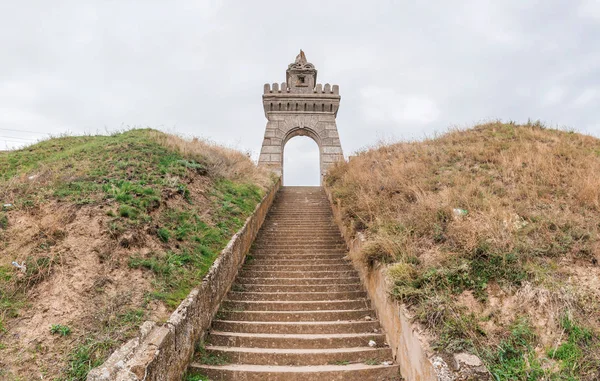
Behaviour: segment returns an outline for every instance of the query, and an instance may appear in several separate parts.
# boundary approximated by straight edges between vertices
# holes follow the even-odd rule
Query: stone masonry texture
[[[263,106],[267,122],[264,138],[259,159],[259,165],[270,169],[279,176],[283,176],[283,152],[285,144],[292,138],[296,136],[308,136],[316,142],[319,148],[321,183],[328,168],[339,160],[343,160],[343,154],[336,123],[336,118],[340,103],[339,86],[327,84],[317,84],[317,71],[312,63],[307,62],[304,52],[300,52],[294,63],[290,64],[286,72],[286,82],[269,84],[264,84]]]

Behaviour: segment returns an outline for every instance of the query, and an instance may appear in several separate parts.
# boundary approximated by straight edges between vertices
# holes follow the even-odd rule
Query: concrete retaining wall
[[[326,192],[332,207],[335,220],[340,229],[349,249],[349,255],[368,293],[393,353],[395,361],[399,364],[403,378],[409,381],[436,381],[481,380],[490,379],[488,373],[480,359],[475,356],[465,353],[441,356],[433,353],[417,326],[411,322],[411,315],[404,305],[393,299],[389,293],[391,285],[387,277],[387,269],[385,265],[378,264],[371,268],[360,259],[361,250],[366,240],[361,233],[357,233],[343,223],[341,209],[327,187]]]
[[[114,352],[103,365],[92,370],[87,377],[87,381],[142,381],[168,381],[181,380],[182,376],[189,364],[194,351],[195,344],[201,339],[209,328],[222,300],[229,290],[260,228],[281,184],[280,179],[268,192],[242,227],[233,237],[212,266],[200,285],[194,289],[172,314],[166,323],[145,322],[140,329],[140,335],[126,343]]]

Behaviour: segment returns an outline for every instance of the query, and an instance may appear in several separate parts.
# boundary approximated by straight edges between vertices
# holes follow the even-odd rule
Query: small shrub
[[[196,346],[196,355],[200,363],[207,365],[225,365],[230,362],[227,356],[220,354],[216,354],[206,350],[203,344],[201,344]]]
[[[188,374],[184,377],[184,381],[210,381],[208,377],[200,374]]]
[[[108,339],[98,341],[92,338],[88,338],[82,343],[76,346],[69,354],[68,366],[65,372],[66,379],[74,381],[84,381],[91,369],[100,365],[103,363],[106,357],[114,347],[116,343],[112,340]]]
[[[121,217],[135,219],[138,215],[138,211],[134,208],[130,206],[126,205],[121,205],[119,208],[119,214]]]
[[[0,229],[7,229],[8,227],[8,218],[6,214],[4,213],[0,213]]]
[[[71,328],[65,325],[57,324],[51,326],[50,331],[53,334],[57,334],[61,336],[66,336],[71,334]]]
[[[160,228],[157,230],[157,234],[160,240],[165,243],[169,241],[171,233],[170,233],[168,229],[164,228]]]

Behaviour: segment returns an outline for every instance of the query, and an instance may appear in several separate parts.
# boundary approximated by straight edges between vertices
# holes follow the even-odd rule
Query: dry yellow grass
[[[409,305],[420,322],[434,335],[436,347],[441,350],[469,350],[483,355],[503,342],[520,322],[525,320],[533,335],[527,342],[531,345],[530,353],[538,352],[545,377],[576,377],[559,379],[597,379],[600,375],[598,332],[600,325],[600,268],[600,139],[570,132],[547,129],[537,122],[525,125],[490,123],[467,130],[454,130],[440,137],[419,142],[385,145],[361,152],[347,163],[341,163],[330,171],[326,181],[343,209],[347,224],[366,234],[368,241],[363,254],[366,262],[381,261],[395,264],[390,267],[390,277],[395,280],[394,294]],[[575,362],[558,361],[556,356],[545,355],[549,347],[565,344],[565,316],[571,321],[579,322],[596,334],[587,342],[578,344],[582,352]],[[553,376],[546,361],[561,369]],[[489,354],[488,363],[493,370],[497,358]],[[536,379],[512,375],[502,379]],[[576,370],[561,370],[574,364]]]
[[[207,164],[209,173],[213,177],[222,177],[233,181],[251,183],[259,186],[264,190],[272,184],[273,180],[269,172],[257,167],[250,159],[249,155],[243,153],[237,150],[229,148],[204,140],[198,138],[186,139],[175,135],[167,134],[156,131],[150,131],[150,136],[166,148],[177,152],[186,158]]]

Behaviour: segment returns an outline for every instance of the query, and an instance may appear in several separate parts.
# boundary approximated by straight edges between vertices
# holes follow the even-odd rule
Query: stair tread
[[[354,325],[377,322],[376,319],[365,321],[367,320],[340,320],[330,321],[326,320],[320,321],[247,321],[214,319],[215,322],[230,323],[241,323],[249,325],[288,325],[292,326],[303,325]]]
[[[366,369],[373,370],[381,368],[397,367],[397,365],[369,365],[362,363],[356,363],[344,365],[319,365],[299,366],[277,365],[263,365],[241,364],[212,365],[208,365],[196,363],[192,363],[192,366],[205,369],[218,369],[239,370],[243,370],[255,372],[276,372],[280,373],[295,372],[309,373],[318,372],[324,372],[339,371],[343,372],[362,369]]]
[[[259,348],[241,347],[219,346],[206,345],[204,349],[211,350],[217,350],[227,352],[237,352],[260,353],[289,353],[300,354],[323,353],[330,353],[334,352],[341,353],[351,353],[369,351],[375,352],[382,349],[390,349],[386,347],[368,347],[370,346],[357,347],[324,348],[307,349],[291,348]]]
[[[221,331],[213,330],[210,335],[223,335],[241,337],[249,337],[272,338],[302,339],[312,339],[335,338],[343,338],[366,337],[373,337],[379,335],[384,335],[381,333],[373,333],[369,332],[363,333],[343,333],[321,334],[289,334],[267,333],[253,333],[239,332]]]
[[[262,303],[279,304],[323,304],[332,303],[365,302],[369,299],[366,298],[360,298],[356,299],[339,299],[317,300],[245,300],[225,299],[224,302],[237,303],[241,303],[258,304]],[[297,294],[319,294],[316,292],[300,292]],[[265,294],[285,294],[284,292],[278,293],[277,292],[269,293],[265,292]],[[322,311],[327,311],[325,310],[319,310]]]

